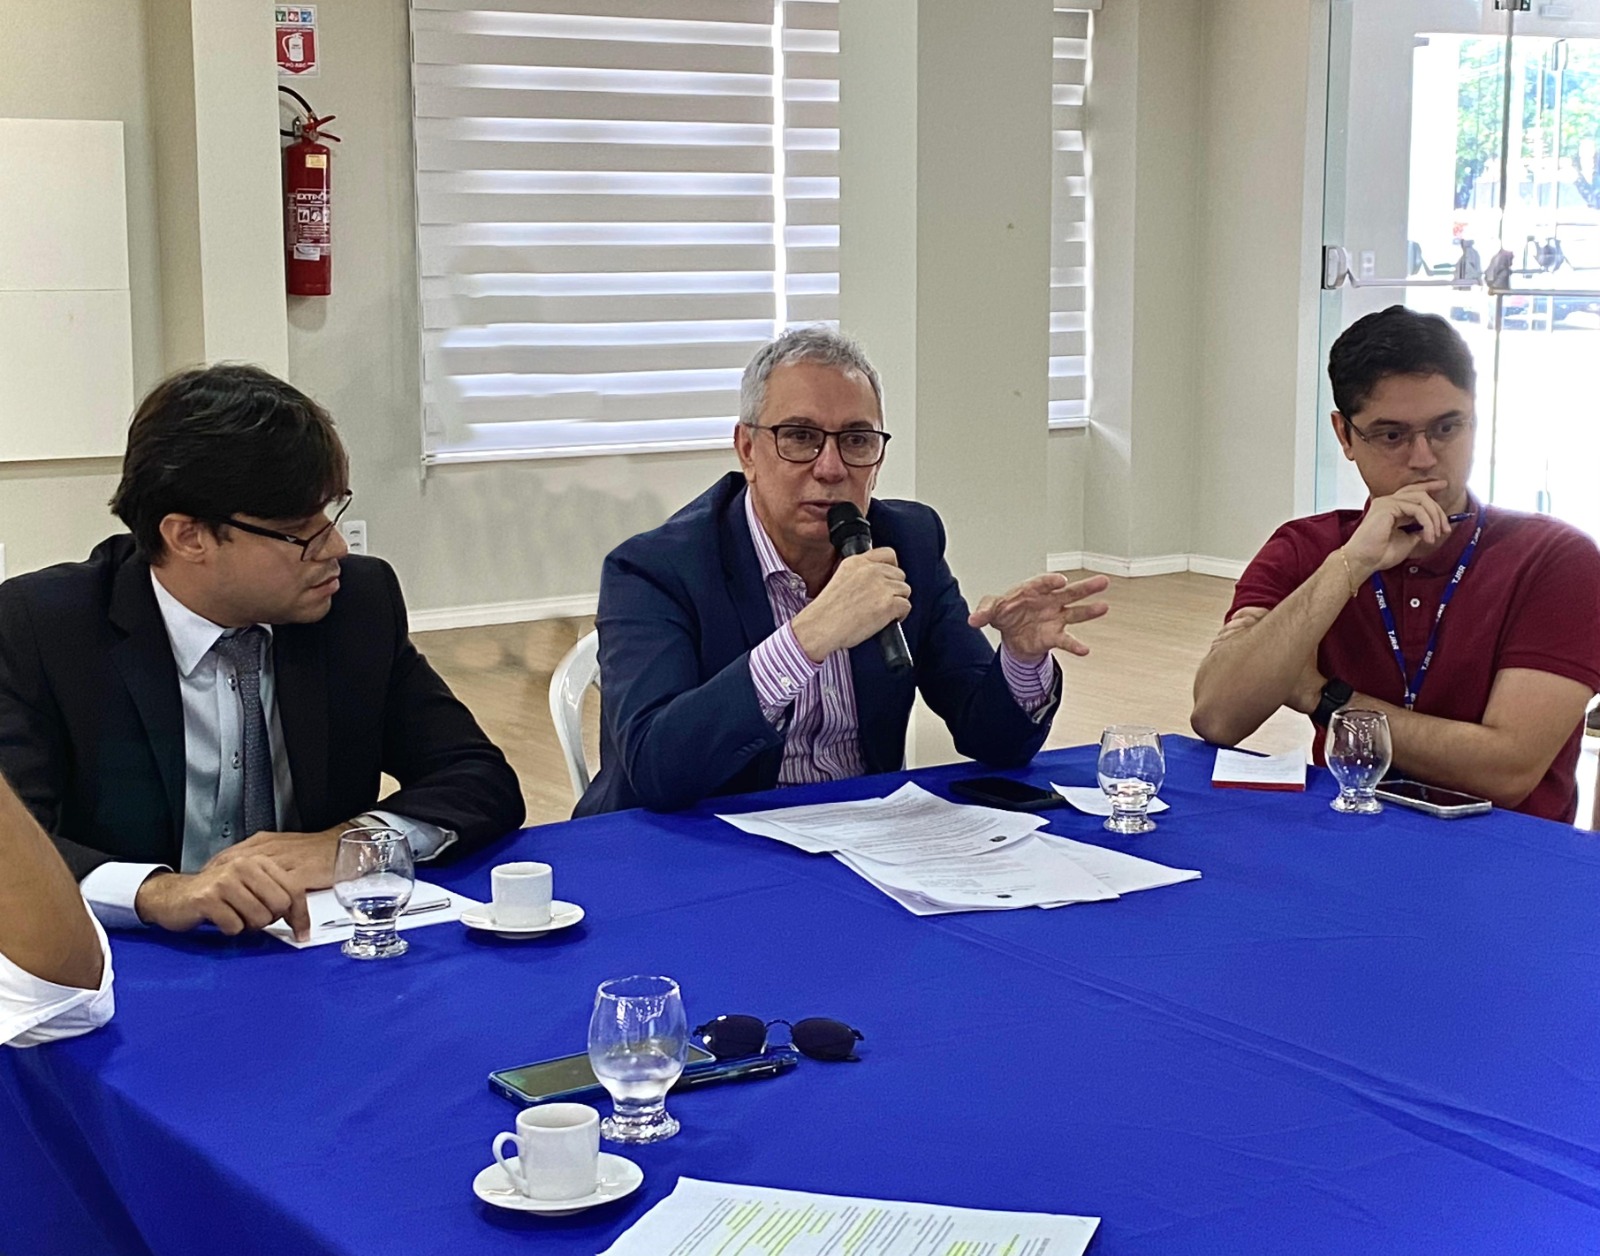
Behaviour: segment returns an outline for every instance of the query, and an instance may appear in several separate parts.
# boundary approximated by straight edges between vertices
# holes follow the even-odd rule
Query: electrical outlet
[[[1361,279],[1373,279],[1376,275],[1376,251],[1366,250],[1360,253],[1359,263]]]
[[[339,526],[350,552],[363,555],[367,553],[367,524],[365,520],[347,520],[341,522]]]

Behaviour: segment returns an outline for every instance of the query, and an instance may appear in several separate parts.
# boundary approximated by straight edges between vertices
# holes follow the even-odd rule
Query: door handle
[[[1324,246],[1322,288],[1330,292],[1346,286],[1355,289],[1412,288],[1453,288],[1464,291],[1470,290],[1473,285],[1453,278],[1417,279],[1409,278],[1379,278],[1359,279],[1351,269],[1349,250],[1339,246]]]

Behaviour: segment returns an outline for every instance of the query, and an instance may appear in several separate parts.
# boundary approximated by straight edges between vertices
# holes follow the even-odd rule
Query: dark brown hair
[[[1335,406],[1347,422],[1359,413],[1383,379],[1393,375],[1442,375],[1463,392],[1475,393],[1476,373],[1471,353],[1462,337],[1448,321],[1437,315],[1419,313],[1404,306],[1396,305],[1357,320],[1338,337],[1330,353],[1328,370]]]
[[[181,371],[161,382],[142,401],[131,422],[120,482],[109,506],[131,531],[141,555],[157,563],[165,550],[159,524],[172,513],[192,516],[216,527],[234,513],[287,522],[311,516],[348,489],[348,458],[327,412],[297,389],[260,368],[239,363]]]

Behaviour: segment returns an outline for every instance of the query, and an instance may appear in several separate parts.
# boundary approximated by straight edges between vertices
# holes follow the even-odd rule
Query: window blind
[[[1053,147],[1049,420],[1051,426],[1075,426],[1086,421],[1089,414],[1089,354],[1088,311],[1090,288],[1090,195],[1085,138],[1085,104],[1089,77],[1092,16],[1086,9],[1100,5],[1081,0],[1072,6],[1057,5],[1053,19]]]
[[[413,83],[424,372],[424,461],[440,462],[694,448],[726,443],[737,413],[739,373],[754,350],[785,323],[837,317],[837,5],[820,0],[499,0],[411,0]]]

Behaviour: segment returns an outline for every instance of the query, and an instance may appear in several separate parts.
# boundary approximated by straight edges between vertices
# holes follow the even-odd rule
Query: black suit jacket
[[[177,668],[146,563],[136,554],[131,536],[118,535],[99,544],[84,563],[63,564],[0,583],[0,767],[79,878],[108,860],[179,864],[183,837],[185,786],[184,727]],[[518,779],[501,753],[412,644],[399,583],[387,563],[353,555],[341,561],[341,586],[326,617],[317,623],[273,626],[276,700],[291,770],[300,829],[313,833],[377,807],[457,832],[450,854],[462,853],[519,827],[525,815]],[[382,771],[399,781],[400,790],[379,801]]]

